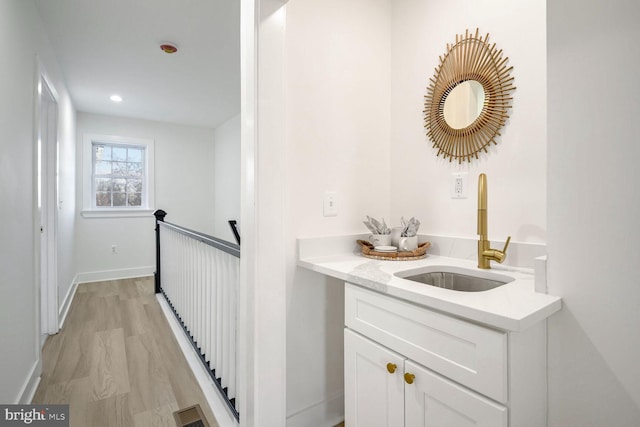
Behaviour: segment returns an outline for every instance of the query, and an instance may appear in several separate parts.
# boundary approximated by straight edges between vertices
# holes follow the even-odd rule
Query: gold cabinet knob
[[[388,372],[391,374],[395,373],[396,369],[397,369],[397,365],[393,363],[389,362],[386,366]]]
[[[409,373],[405,373],[404,376],[405,381],[407,384],[411,384],[414,382],[415,376],[414,374]]]

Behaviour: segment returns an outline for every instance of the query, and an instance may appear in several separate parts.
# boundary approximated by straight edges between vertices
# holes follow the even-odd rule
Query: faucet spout
[[[486,174],[480,173],[478,181],[478,199],[477,222],[477,232],[479,237],[478,244],[478,268],[487,269],[491,269],[490,261],[496,261],[502,263],[506,257],[506,253],[511,237],[509,236],[502,251],[490,248],[490,242],[488,238],[487,189],[487,181]]]
[[[477,234],[482,238],[483,236],[486,240],[487,234],[487,185],[486,174],[482,173],[479,175],[478,186],[478,204],[477,227]]]

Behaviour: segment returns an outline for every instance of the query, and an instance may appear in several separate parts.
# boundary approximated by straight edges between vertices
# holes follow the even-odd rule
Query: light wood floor
[[[176,426],[172,412],[199,403],[211,427],[218,426],[190,369],[187,364],[153,293],[153,278],[142,278],[83,284],[79,286],[63,329],[57,334],[48,338],[43,349],[43,369],[41,381],[33,400],[34,404],[70,404],[70,426],[77,427],[121,426],[125,427]]]

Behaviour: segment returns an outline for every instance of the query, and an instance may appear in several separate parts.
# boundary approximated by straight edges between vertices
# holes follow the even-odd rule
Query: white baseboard
[[[62,303],[59,308],[59,317],[58,326],[61,330],[65,321],[69,311],[69,309],[73,300],[74,299],[78,284],[78,275],[76,274],[68,291]]]
[[[40,381],[41,369],[41,358],[39,358],[34,364],[31,369],[29,374],[16,398],[15,404],[30,404],[34,396]]]
[[[46,340],[49,336],[50,335],[45,333],[40,335],[40,351],[42,355],[42,350],[46,341]]]
[[[155,266],[149,266],[145,267],[141,267],[124,269],[89,272],[78,273],[76,276],[76,283],[87,283],[101,281],[105,281],[123,279],[141,277],[149,276],[154,274],[155,270]]]
[[[220,396],[216,386],[201,362],[200,358],[187,338],[181,326],[176,319],[171,309],[162,294],[156,294],[157,299],[177,341],[209,405],[220,427],[238,427],[239,425],[235,418],[231,413],[225,401]]]
[[[306,427],[311,426],[328,427],[332,427],[344,421],[344,394],[340,393],[327,399],[309,406],[294,413],[287,416],[286,427]]]

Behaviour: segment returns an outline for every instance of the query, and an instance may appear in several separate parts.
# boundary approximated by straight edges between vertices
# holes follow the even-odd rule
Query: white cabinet
[[[404,358],[388,349],[345,328],[345,400],[347,404],[345,408],[345,424],[351,427],[396,427],[404,425],[404,382],[403,378]]]
[[[345,329],[345,425],[352,427],[413,427],[440,426],[463,427],[469,426],[484,427],[507,427],[507,411],[505,407],[497,404],[442,377],[390,350],[348,329]]]
[[[500,402],[507,402],[507,333],[487,328],[435,312],[413,304],[353,285],[348,284],[345,290],[345,323],[348,328],[359,332],[377,342],[457,382],[464,384],[480,393]]]
[[[546,327],[543,323],[523,333],[508,333],[479,325],[348,283],[345,292],[345,424],[349,427],[416,427],[427,426],[460,427],[542,427],[546,425]]]
[[[405,363],[405,373],[415,376],[413,383],[405,385],[405,426],[418,427],[436,426],[459,427],[508,427],[507,408],[489,400],[432,372],[408,359]]]

